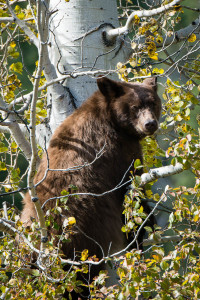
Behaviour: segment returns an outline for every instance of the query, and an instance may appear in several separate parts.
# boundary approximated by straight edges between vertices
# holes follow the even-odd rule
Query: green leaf
[[[152,236],[154,241],[159,242],[161,239],[161,237],[159,233],[157,232],[155,232]]]
[[[10,70],[20,74],[22,74],[23,66],[21,62],[19,62],[11,64],[10,69],[9,67]]]
[[[1,162],[0,160],[0,171],[4,171],[8,169],[7,168],[5,162]]]
[[[136,159],[134,163],[134,169],[141,169],[143,166],[141,163],[140,159]]]
[[[17,169],[13,169],[11,172],[11,174],[12,180],[17,179],[18,179],[20,173],[20,169],[18,167]]]
[[[7,288],[5,287],[7,286],[1,286],[0,288],[3,294],[4,293],[5,293]]]
[[[33,275],[37,277],[40,276],[40,271],[38,270],[34,270],[33,268],[32,273]]]
[[[151,232],[153,231],[151,227],[147,226],[143,228],[149,233],[153,233]]]
[[[200,245],[198,244],[196,244],[194,250],[195,248],[195,250],[199,255],[200,253]]]
[[[162,270],[167,271],[165,270],[169,269],[169,265],[164,259],[160,264],[160,265],[162,269]]]
[[[140,185],[141,181],[141,177],[139,176],[135,176],[135,180],[136,184]]]
[[[170,282],[168,278],[164,278],[162,282],[161,281],[161,286],[163,290],[167,291],[168,290],[170,286]]]
[[[69,195],[69,192],[66,190],[62,190],[61,193],[62,196]]]
[[[3,142],[0,142],[0,152],[8,152],[8,149]]]

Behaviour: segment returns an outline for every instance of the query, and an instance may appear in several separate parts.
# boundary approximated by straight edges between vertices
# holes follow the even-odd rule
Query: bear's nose
[[[157,124],[156,120],[149,120],[145,123],[145,127],[148,132],[154,132],[157,128]]]

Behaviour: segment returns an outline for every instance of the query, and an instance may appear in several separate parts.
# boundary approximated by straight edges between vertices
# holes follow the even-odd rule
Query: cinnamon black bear
[[[75,185],[80,193],[91,193],[70,198],[67,203],[68,209],[57,216],[57,223],[61,224],[66,216],[73,216],[76,220],[76,233],[71,236],[71,243],[61,245],[65,255],[69,258],[74,258],[74,250],[79,254],[83,249],[88,249],[90,257],[95,254],[98,258],[122,249],[124,242],[124,235],[121,230],[122,224],[122,207],[126,186],[99,197],[91,194],[101,194],[114,188],[119,184],[133,160],[139,158],[142,162],[142,154],[140,144],[140,140],[148,135],[152,135],[158,129],[158,122],[161,110],[161,101],[157,94],[156,78],[145,79],[143,83],[133,83],[118,82],[102,77],[97,79],[98,90],[88,99],[70,116],[65,119],[52,136],[48,150],[49,170],[44,181],[37,186],[37,195],[42,204],[48,199],[60,195],[63,190],[70,190],[70,185]],[[37,217],[32,201],[28,193],[24,200],[24,208],[22,212],[21,220],[26,223],[30,221],[31,217]],[[36,184],[42,179],[47,169],[47,156],[44,154],[35,179]],[[55,206],[55,199],[46,203],[45,210]],[[52,169],[66,169],[85,165],[87,166],[77,169],[52,171]],[[128,173],[124,181],[129,179]],[[96,155],[102,150],[101,156]]]

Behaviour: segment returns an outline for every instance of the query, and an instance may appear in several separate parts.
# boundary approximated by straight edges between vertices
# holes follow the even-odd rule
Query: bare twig
[[[173,235],[175,236],[166,236],[162,237],[157,241],[156,241],[152,239],[145,239],[142,244],[144,245],[142,246],[147,246],[156,244],[160,244],[172,242],[178,242],[182,240],[182,237],[178,235]]]
[[[43,51],[44,47],[43,32],[43,27],[41,27],[45,25],[40,23],[41,13],[41,2],[38,1],[37,4],[38,29],[40,42],[39,45],[39,56],[38,67],[34,84],[33,89],[33,94],[31,106],[30,121],[30,127],[29,125],[30,133],[30,141],[32,150],[32,154],[29,168],[28,177],[28,181],[29,191],[31,198],[34,203],[37,214],[41,229],[41,250],[43,250],[48,239],[47,236],[47,231],[45,223],[44,213],[42,209],[41,204],[37,197],[36,188],[34,184],[34,178],[36,170],[37,163],[38,157],[37,153],[36,134],[36,102],[38,98],[38,90],[42,71],[43,67]]]
[[[111,70],[107,71],[103,70],[97,70],[93,71],[87,71],[75,72],[71,72],[65,75],[60,77],[56,77],[56,78],[49,81],[40,87],[38,88],[38,92],[39,92],[46,89],[48,87],[52,85],[54,85],[67,79],[68,78],[75,78],[79,76],[95,76],[100,74],[104,74],[106,75],[118,72],[115,70]],[[19,103],[23,100],[25,100],[32,96],[33,94],[33,92],[31,92],[27,94],[19,97],[9,104],[8,108],[11,109],[14,105]],[[146,78],[147,76],[143,77]]]
[[[82,265],[80,264],[87,263],[93,265],[98,265],[105,261],[109,260],[114,257],[117,256],[124,254],[136,241],[137,240],[140,233],[140,232],[150,217],[154,212],[162,201],[166,198],[166,194],[168,187],[169,186],[167,186],[164,193],[163,194],[160,199],[156,204],[150,213],[140,226],[137,231],[137,232],[133,240],[123,249],[110,255],[106,257],[103,257],[100,261],[96,262],[87,260],[83,262],[76,262],[69,260],[61,259],[61,262],[64,263],[78,265]]]

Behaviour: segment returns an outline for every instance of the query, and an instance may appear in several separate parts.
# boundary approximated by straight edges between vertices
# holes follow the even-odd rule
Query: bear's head
[[[118,129],[123,131],[127,134],[136,136],[139,138],[143,138],[144,136],[151,135],[158,129],[158,121],[160,116],[161,110],[161,101],[157,93],[157,89],[156,78],[148,78],[143,81],[143,83],[133,83],[119,82],[111,80],[105,77],[99,77],[97,80],[97,84],[100,91],[107,103],[108,110],[115,125]]]

